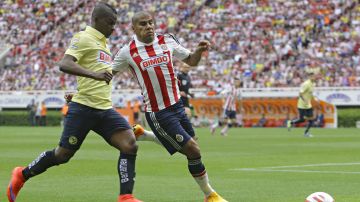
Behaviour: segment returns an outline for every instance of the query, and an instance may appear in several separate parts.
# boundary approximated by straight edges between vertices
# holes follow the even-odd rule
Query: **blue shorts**
[[[230,110],[225,110],[225,118],[230,119],[236,119],[236,111]]]
[[[181,96],[180,98],[182,102],[182,103],[184,106],[185,107],[190,107],[189,103],[189,99],[190,98],[186,97]]]
[[[157,112],[146,112],[145,115],[148,123],[154,133],[164,146],[171,155],[182,149],[185,144],[195,135],[192,125],[185,112],[184,107],[181,101],[180,101],[175,104],[165,109],[161,110]]]
[[[306,109],[304,109],[298,108],[300,119],[311,118],[313,117],[313,110],[312,108]]]
[[[117,131],[120,130],[124,130],[131,129],[131,127],[127,121],[117,112],[113,108],[105,110],[97,109],[80,104],[79,103],[71,102],[69,105],[69,109],[64,121],[64,127],[62,135],[60,141],[59,146],[69,149],[74,150],[78,150],[90,130],[94,131],[105,139],[109,144],[111,136]]]

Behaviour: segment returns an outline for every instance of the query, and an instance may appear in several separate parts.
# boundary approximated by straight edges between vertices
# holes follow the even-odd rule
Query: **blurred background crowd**
[[[109,40],[110,48],[113,54],[132,39],[131,18],[136,11],[147,10],[154,14],[158,33],[173,33],[183,46],[193,50],[201,39],[208,39],[212,44],[212,48],[198,67],[194,67],[190,73],[194,87],[215,89],[218,93],[235,76],[242,79],[244,88],[271,87],[297,87],[303,81],[305,73],[311,71],[322,74],[324,78],[317,81],[317,86],[327,87],[332,86],[341,87],[360,86],[360,5],[359,1],[343,0],[299,0],[295,1],[281,0],[272,1],[268,0],[182,0],[178,1],[126,0],[121,1],[109,0],[110,4],[114,5],[118,12],[118,24],[115,31]],[[76,78],[60,72],[56,64],[62,57],[73,34],[85,28],[90,22],[90,13],[97,0],[2,0],[0,4],[0,30],[1,46],[14,45],[4,58],[3,66],[0,70],[0,90],[76,90]],[[114,89],[131,89],[138,88],[137,83],[127,72],[114,78]]]

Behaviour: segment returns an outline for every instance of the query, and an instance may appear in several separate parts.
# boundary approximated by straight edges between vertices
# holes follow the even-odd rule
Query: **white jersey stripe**
[[[176,102],[174,97],[172,96],[174,93],[172,88],[171,81],[166,81],[166,88],[169,95],[170,103],[174,103]],[[154,43],[153,45],[156,55],[160,55],[164,53],[159,44],[160,43]],[[170,73],[167,66],[161,66],[161,69],[164,75],[164,78],[166,78],[170,79]]]
[[[163,98],[161,93],[157,93],[157,92],[161,92],[160,86],[158,81],[156,73],[154,70],[154,68],[148,68],[146,71],[148,72],[149,76],[151,82],[155,93],[157,104],[159,109],[161,109],[165,107],[163,102]],[[138,41],[136,41],[136,45],[140,56],[143,60],[149,57],[145,49],[145,46],[140,46],[138,45]]]
[[[146,112],[156,112],[166,108],[178,102],[179,98],[179,88],[176,81],[176,78],[172,62],[174,56],[182,61],[187,58],[191,53],[189,50],[183,47],[178,43],[170,35],[156,35],[153,42],[146,44],[138,40],[136,36],[134,36],[134,40],[130,43],[122,48],[115,57],[113,67],[114,71],[123,71],[129,67],[136,78],[137,78],[140,85],[146,106]]]
[[[135,60],[135,59],[139,60],[141,58],[139,58],[140,56],[133,57],[131,54],[131,52],[135,52],[133,53],[136,54],[138,53],[137,47],[136,49],[135,41],[131,42],[134,43],[135,47],[134,50],[129,50],[129,53],[130,57],[128,58],[131,58],[129,62],[130,64],[130,68],[131,68],[134,70],[130,72],[137,74],[135,75],[138,80],[141,87],[143,97],[149,97],[147,87],[146,89],[145,81],[142,75],[141,69],[140,68]],[[150,99],[144,99],[145,105],[145,109],[149,108],[152,109]]]

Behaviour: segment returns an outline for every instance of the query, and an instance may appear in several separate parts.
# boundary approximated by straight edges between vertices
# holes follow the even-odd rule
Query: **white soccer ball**
[[[317,192],[313,193],[306,198],[305,202],[335,202],[335,201],[332,196],[331,196],[328,194],[324,192]]]

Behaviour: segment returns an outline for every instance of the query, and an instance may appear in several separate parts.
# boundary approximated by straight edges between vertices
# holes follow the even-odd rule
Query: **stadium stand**
[[[317,86],[327,87],[332,86],[360,86],[360,5],[358,1],[314,0],[289,1],[283,0],[274,1],[262,0],[231,0],[225,1],[209,0],[205,1],[195,0],[174,2],[169,0],[156,2],[148,0],[125,0],[120,3],[114,0],[109,2],[118,9],[119,17],[118,25],[109,43],[113,54],[124,44],[130,41],[132,35],[130,23],[131,16],[137,11],[145,9],[152,11],[157,18],[157,33],[172,32],[185,47],[194,47],[200,39],[210,40],[213,46],[202,63],[191,72],[193,85],[199,88],[208,87],[218,92],[235,76],[242,78],[244,88],[297,86],[303,81],[305,71],[315,71],[321,73],[324,79],[317,81]],[[85,27],[91,21],[86,14],[91,12],[96,0],[72,1],[45,0],[40,3],[28,0],[8,1],[0,1],[0,38],[12,35],[4,42],[14,46],[5,59],[4,67],[0,69],[0,90],[69,90],[76,89],[75,77],[59,73],[56,63],[62,56],[72,35]],[[137,89],[137,84],[127,72],[114,78],[114,89]]]

